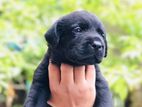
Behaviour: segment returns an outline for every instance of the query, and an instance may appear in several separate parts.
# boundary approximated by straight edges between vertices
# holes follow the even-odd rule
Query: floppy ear
[[[105,53],[104,57],[108,57],[107,56],[108,47],[106,37],[104,38],[105,46]]]
[[[103,36],[105,45],[105,52],[104,57],[107,57],[107,52],[108,48],[107,44],[106,33],[104,26],[101,24],[102,25],[98,25],[100,26],[97,30],[97,32]]]
[[[101,24],[100,27],[102,31],[102,34],[104,38],[105,48],[105,52],[104,57],[107,57],[108,50],[107,37],[106,39],[107,36],[105,28],[103,24]]]
[[[59,36],[57,32],[57,23],[54,23],[56,24],[52,24],[54,25],[46,32],[45,37],[46,40],[51,47],[56,47],[58,45],[59,41]]]

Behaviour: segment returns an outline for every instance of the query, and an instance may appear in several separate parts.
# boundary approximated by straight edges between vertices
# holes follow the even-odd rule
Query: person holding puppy
[[[43,59],[35,71],[33,78],[32,84],[28,95],[24,104],[24,107],[70,107],[113,107],[112,95],[107,82],[101,73],[100,69],[98,64],[103,60],[103,58],[107,56],[107,46],[106,33],[102,23],[96,16],[86,11],[75,11],[61,18],[54,23],[48,30],[45,34],[45,38],[48,44],[48,49]]]

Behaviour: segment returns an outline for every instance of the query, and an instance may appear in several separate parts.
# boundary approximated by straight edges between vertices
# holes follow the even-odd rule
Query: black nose
[[[92,45],[93,48],[98,50],[102,49],[102,45],[101,42],[97,41],[94,41]]]

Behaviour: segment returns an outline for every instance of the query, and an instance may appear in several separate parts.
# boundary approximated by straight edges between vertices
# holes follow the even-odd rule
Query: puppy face
[[[99,63],[102,61],[103,57],[106,57],[107,51],[106,35],[102,24],[97,17],[85,11],[77,11],[63,17],[56,22],[48,31],[45,35],[45,37],[49,45],[49,50],[51,54],[52,59],[56,60],[60,60],[60,62],[69,63],[69,64],[78,65],[83,65]]]

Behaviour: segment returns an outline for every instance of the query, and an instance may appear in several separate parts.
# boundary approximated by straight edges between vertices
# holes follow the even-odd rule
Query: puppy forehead
[[[64,24],[71,26],[69,25],[82,24],[91,24],[92,26],[92,24],[97,27],[98,26],[102,25],[101,24],[101,23],[98,18],[94,15],[86,11],[77,11],[73,12],[63,17],[58,21],[61,21],[63,25]]]

